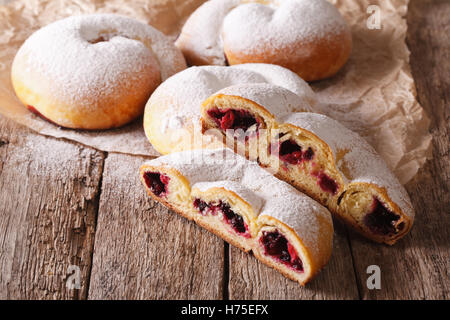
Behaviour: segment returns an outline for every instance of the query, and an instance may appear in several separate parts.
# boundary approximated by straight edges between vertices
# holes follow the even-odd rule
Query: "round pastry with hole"
[[[286,183],[278,179],[253,162],[242,157],[227,149],[200,149],[166,155],[147,162],[140,168],[140,176],[143,184],[151,197],[241,249],[247,252],[252,251],[258,259],[277,270],[287,277],[304,285],[327,263],[331,255],[333,230],[331,215],[324,207]]]
[[[232,132],[225,130],[234,123],[234,115],[243,113],[252,118],[258,119],[258,127],[266,129],[261,132],[251,133],[259,137],[257,156],[253,155],[263,167],[267,167],[280,178],[304,192],[322,204],[365,236],[375,241],[392,244],[407,234],[412,226],[414,218],[414,210],[406,190],[390,170],[385,162],[364,139],[338,122],[324,115],[307,112],[292,112],[289,105],[261,99],[266,96],[269,89],[265,84],[242,84],[225,88],[209,98],[202,104],[202,122],[203,132],[211,131],[220,132],[224,139],[233,139]],[[237,150],[248,149],[248,141],[235,139]]]
[[[352,46],[352,38],[349,26],[336,8],[326,0],[210,0],[198,8],[189,18],[184,26],[176,44],[183,52],[189,64],[194,65],[204,65],[209,64],[218,65],[250,63],[267,63],[281,65],[295,72],[306,81],[313,81],[330,77],[339,71],[349,58]]]
[[[280,103],[288,107],[291,112],[316,110],[318,106],[314,92],[305,81],[289,70],[280,66],[265,64],[244,64],[230,67],[214,66],[191,67],[169,78],[158,87],[150,98],[146,106],[144,116],[144,125],[145,133],[155,149],[162,154],[166,154],[179,151],[203,148],[216,148],[224,145],[221,136],[218,138],[213,135],[202,135],[200,121],[201,104],[209,97],[220,90],[229,86],[245,83],[261,83],[266,85],[269,90],[263,95],[258,95],[260,103]],[[237,122],[228,129],[241,129],[246,131],[250,127],[256,128],[258,119],[254,119],[243,113],[235,116]]]
[[[26,40],[17,53],[13,62],[11,78],[16,95],[30,110],[51,122],[63,127],[81,129],[106,129],[118,127],[130,122],[142,114],[149,96],[162,81],[187,67],[181,53],[166,36],[149,25],[127,17],[111,14],[95,14],[70,17],[53,23],[42,28],[34,33]]]

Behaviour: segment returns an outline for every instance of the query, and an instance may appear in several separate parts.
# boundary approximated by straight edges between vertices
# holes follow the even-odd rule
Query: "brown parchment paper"
[[[404,17],[407,12],[407,0],[329,0],[337,6],[351,26],[354,40],[354,49],[349,62],[339,74],[331,79],[312,84],[321,102],[326,106],[325,113],[364,136],[378,151],[403,183],[411,180],[430,155],[431,137],[428,132],[429,121],[415,97],[415,87],[409,65],[409,52],[405,42],[407,27]],[[100,12],[118,13],[136,18],[152,25],[173,39],[176,38],[184,22],[192,11],[205,0],[141,0],[137,1],[103,0],[13,0],[8,5],[0,6],[0,113],[42,134],[62,138],[67,138],[104,151],[144,155],[158,155],[145,137],[142,127],[142,118],[122,128],[113,130],[89,132],[59,128],[31,114],[15,97],[10,80],[10,67],[15,54],[20,46],[31,33],[49,23],[71,15]],[[370,30],[367,26],[367,20],[372,15],[366,12],[369,5],[378,5],[380,9],[381,29]]]

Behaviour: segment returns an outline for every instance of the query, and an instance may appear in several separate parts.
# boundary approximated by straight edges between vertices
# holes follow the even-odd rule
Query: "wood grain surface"
[[[138,168],[145,159],[121,154],[105,153],[71,142],[38,135],[0,116],[0,299],[391,299],[449,299],[450,197],[449,189],[450,173],[449,131],[450,127],[450,0],[411,0],[407,19],[409,27],[407,40],[411,53],[411,67],[416,82],[418,98],[432,120],[433,156],[407,186],[416,210],[416,220],[411,233],[392,247],[370,243],[338,223],[335,224],[334,250],[331,260],[318,277],[305,287],[301,287],[199,227],[149,199],[138,181]],[[381,290],[367,289],[367,268],[371,265],[379,265],[381,270]],[[70,266],[76,266],[80,272],[80,289],[70,289],[66,285],[75,272]]]
[[[83,299],[87,297],[87,292],[95,230],[95,221],[98,205],[98,193],[103,164],[103,153],[72,143],[38,135],[3,118],[0,118],[0,299]],[[75,265],[80,269],[81,281],[80,289],[67,289],[66,282],[70,273],[69,265]]]

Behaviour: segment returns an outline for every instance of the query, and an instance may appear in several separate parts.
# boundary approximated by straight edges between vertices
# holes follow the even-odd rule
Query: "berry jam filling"
[[[155,172],[145,172],[143,177],[148,188],[157,196],[165,196],[167,193],[167,185],[170,179],[167,175],[162,174]]]
[[[330,193],[334,195],[336,194],[338,187],[336,181],[329,177],[329,176],[322,172],[314,174],[317,178],[318,180],[317,182],[321,189],[326,192]]]
[[[243,218],[239,215],[235,213],[231,209],[229,205],[227,204],[223,204],[222,202],[221,207],[221,209],[223,213],[224,218],[227,223],[232,226],[233,229],[238,233],[245,233],[246,231],[246,227]]]
[[[396,234],[399,231],[404,227],[404,222],[400,223],[396,229],[396,223],[400,218],[400,217],[385,207],[375,196],[372,205],[372,211],[364,217],[364,224],[373,232],[377,234],[384,235]]]
[[[235,110],[231,109],[225,110],[220,110],[217,108],[208,111],[208,115],[213,118],[217,125],[224,131],[228,129],[241,129],[245,131],[256,124],[256,130],[258,129],[260,124],[258,120],[246,110]]]
[[[249,239],[250,235],[248,231],[248,227],[242,217],[234,212],[227,203],[221,201],[217,204],[209,203],[197,198],[195,199],[193,204],[198,210],[204,216],[208,214],[215,215],[220,211],[223,215],[225,222],[231,226],[235,232]]]
[[[309,147],[306,151],[302,151],[302,147],[300,146],[294,141],[290,139],[282,142],[278,144],[275,150],[270,150],[271,152],[274,151],[278,153],[280,159],[290,164],[295,165],[300,163],[303,161],[308,161],[312,159],[314,155],[313,149]]]
[[[220,209],[220,203],[219,205],[215,205],[210,203],[208,203],[202,200],[197,198],[198,199],[195,199],[193,204],[195,208],[197,208],[200,213],[204,216],[205,216],[209,214],[216,216],[218,212]]]
[[[207,203],[197,198],[198,199],[195,199],[193,204],[195,208],[197,208],[199,212],[203,215],[206,215],[206,210],[210,208],[209,207]]]
[[[303,265],[294,248],[281,233],[277,230],[272,232],[263,231],[263,235],[260,239],[260,243],[264,246],[264,253],[271,256],[275,259],[281,262],[295,270],[301,272],[303,271]]]

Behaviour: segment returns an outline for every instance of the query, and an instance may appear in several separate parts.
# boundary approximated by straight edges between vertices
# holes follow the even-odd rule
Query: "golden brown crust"
[[[200,226],[224,240],[230,244],[238,248],[244,252],[249,252],[253,250],[250,248],[246,248],[240,243],[236,240],[234,238],[229,232],[221,229],[217,229],[213,228],[210,224],[206,223],[205,221],[196,219],[195,222]]]
[[[71,103],[69,107],[67,101],[60,101],[47,92],[37,92],[29,86],[25,86],[21,80],[23,74],[14,72],[12,74],[12,81],[15,92],[20,101],[26,106],[30,106],[37,110],[43,117],[58,125],[66,128],[90,130],[100,130],[120,127],[127,123],[131,122],[142,114],[146,103],[150,95],[161,82],[159,72],[150,69],[146,71],[147,77],[139,81],[128,81],[122,84],[117,84],[113,94],[107,95],[100,99],[99,96],[93,96],[85,99],[82,104]]]
[[[298,276],[293,280],[298,282],[303,285],[316,276],[320,271],[328,262],[332,253],[332,245],[326,245],[332,243],[333,231],[333,226],[328,222],[319,218],[319,233],[317,241],[318,247],[323,248],[328,248],[328,250],[321,250],[312,256],[309,250],[304,250],[305,246],[302,240],[298,237],[293,229],[281,221],[269,216],[265,216],[260,218],[261,222],[260,230],[261,229],[266,226],[273,226],[281,230],[284,234],[289,233],[289,241],[296,243],[302,250],[302,261],[308,263],[306,264],[308,273],[304,279],[299,280]],[[260,250],[255,246],[255,252]],[[262,253],[257,253],[263,258]],[[272,263],[272,265],[276,265],[276,263]],[[293,237],[295,240],[291,241]]]
[[[369,183],[354,183],[353,185],[364,188],[369,189],[369,188],[374,190],[379,198],[383,199],[392,210],[395,214],[399,215],[400,219],[396,223],[396,225],[403,223],[404,225],[403,229],[394,236],[378,236],[375,234],[364,229],[357,221],[347,214],[341,210],[339,206],[331,211],[335,215],[336,215],[349,226],[363,236],[369,239],[378,243],[384,243],[390,245],[394,245],[397,241],[405,236],[409,232],[412,227],[413,221],[405,214],[404,214],[400,207],[390,199],[385,189]],[[340,197],[343,195],[342,193]]]
[[[296,43],[295,45],[287,47],[261,47],[259,52],[253,49],[251,54],[243,52],[235,52],[225,46],[224,51],[230,65],[246,63],[266,63],[279,65],[289,69],[296,73],[306,81],[315,81],[324,79],[333,76],[342,68],[349,58],[352,48],[352,41],[351,34],[346,30],[341,33],[334,36],[305,43]],[[303,52],[310,52],[305,56]]]
[[[262,256],[256,249],[253,253],[255,257],[266,265],[276,270],[282,274],[285,277],[300,284],[301,286],[305,286],[307,283],[312,277],[310,277],[304,281],[299,281],[297,277],[294,276],[284,268],[280,268],[278,264],[272,259],[267,259]]]

